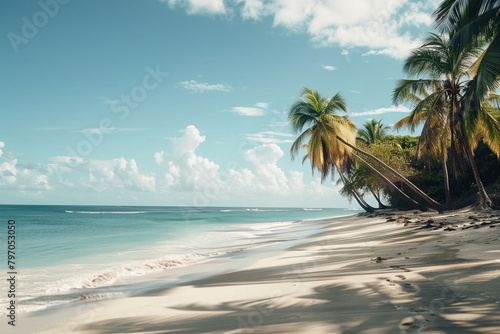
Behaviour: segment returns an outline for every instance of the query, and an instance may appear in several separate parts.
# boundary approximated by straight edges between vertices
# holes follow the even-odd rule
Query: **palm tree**
[[[474,101],[476,105],[483,99],[487,98],[490,92],[494,92],[498,87],[498,80],[500,76],[500,37],[499,33],[500,29],[500,1],[496,0],[444,0],[434,13],[437,27],[442,31],[453,35],[451,42],[452,46],[458,54],[471,46],[477,46],[482,47],[482,52],[476,61],[472,68],[472,72],[473,78],[470,83],[470,102]]]
[[[347,177],[350,183],[350,186],[363,194],[371,194],[375,199],[379,205],[379,209],[387,208],[389,207],[382,203],[381,198],[382,197],[381,193],[384,187],[380,180],[367,166],[363,164],[359,164],[355,163],[355,167],[347,173]]]
[[[408,101],[414,104],[413,109],[410,114],[394,124],[394,129],[398,130],[403,127],[408,127],[413,133],[419,125],[423,125],[422,132],[417,145],[416,154],[416,159],[428,162],[432,160],[440,160],[442,164],[443,172],[446,207],[451,209],[451,198],[449,182],[449,175],[447,166],[448,160],[449,129],[447,113],[449,109],[447,102],[443,95],[436,100],[437,94],[430,95],[425,89],[421,89],[422,96],[408,91],[402,92],[396,97],[398,102]],[[434,91],[439,91],[440,87],[436,86]]]
[[[346,173],[346,175],[339,171],[340,178],[336,184],[343,183],[343,187],[341,188],[339,192],[342,196],[347,197],[350,202],[352,198],[355,198],[359,205],[367,212],[373,212],[376,210],[364,200],[363,195],[358,193],[359,189],[356,178],[354,173]]]
[[[322,181],[324,181],[329,173],[333,173],[336,168],[345,186],[345,191],[355,198],[359,205],[367,212],[372,212],[373,208],[369,206],[353,188],[349,187],[349,183],[342,172],[348,170],[352,163],[351,153],[344,145],[340,145],[335,138],[335,134],[341,134],[350,141],[355,141],[353,134],[356,128],[355,124],[347,118],[337,115],[338,110],[347,112],[347,105],[342,96],[338,93],[333,98],[329,99],[320,96],[318,92],[305,88],[302,93],[305,101],[300,101],[292,106],[289,117],[293,127],[297,131],[302,131],[303,127],[310,124],[310,126],[296,139],[291,148],[291,155],[293,160],[301,147],[306,146],[307,152],[302,161],[310,160],[312,170],[316,169],[320,172]],[[308,142],[305,146],[303,143],[308,138]]]
[[[387,132],[390,127],[382,123],[382,120],[377,120],[373,119],[370,121],[368,121],[363,125],[364,129],[359,130],[357,139],[363,142],[367,145],[370,145],[379,142],[382,138],[386,136]]]
[[[361,158],[359,154],[367,156],[376,161],[384,167],[412,189],[432,207],[438,207],[438,203],[425,194],[402,175],[376,157],[356,147],[355,142],[356,125],[346,117],[338,115],[338,111],[347,112],[347,105],[339,93],[330,99],[321,96],[319,92],[305,88],[300,96],[304,98],[292,106],[289,113],[289,119],[294,130],[301,133],[292,145],[291,150],[292,160],[296,155],[301,147],[307,148],[307,152],[301,161],[310,160],[312,170],[316,169],[320,170],[322,181],[331,171],[332,175],[336,169],[343,178],[343,172],[348,172],[353,162],[353,151],[358,153],[357,158],[403,196],[413,203],[418,204],[398,188],[385,176]],[[302,132],[303,127],[307,128]],[[307,140],[307,144],[302,144]]]
[[[476,108],[474,112],[467,108],[466,96],[470,90],[469,70],[471,65],[478,55],[477,48],[468,48],[459,53],[451,46],[449,38],[435,34],[430,34],[424,44],[412,52],[405,62],[403,70],[411,76],[428,75],[430,79],[401,80],[394,92],[393,99],[395,103],[403,102],[412,96],[422,96],[427,91],[432,92],[415,107],[424,112],[440,114],[445,99],[448,110],[442,121],[447,124],[449,134],[451,165],[456,176],[463,172],[467,164],[472,168],[478,190],[478,198],[480,207],[493,205],[484,188],[473,155],[474,133],[481,128],[486,142],[492,142],[497,137],[500,130],[500,124],[489,108]],[[441,158],[445,159],[445,147],[444,142],[439,142],[439,132],[424,132],[423,136],[429,138],[422,138],[430,144],[429,154],[441,153]],[[430,120],[435,122],[440,120],[434,115]],[[438,143],[443,149],[431,148]]]

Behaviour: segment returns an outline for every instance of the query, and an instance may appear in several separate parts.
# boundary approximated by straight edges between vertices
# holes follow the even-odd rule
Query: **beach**
[[[293,246],[280,250],[273,246],[263,247],[239,268],[185,282],[135,296],[85,303],[77,307],[34,312],[19,320],[27,326],[36,326],[39,333],[331,333],[500,333],[500,327],[500,219],[498,211],[480,212],[469,209],[441,214],[434,212],[386,212],[376,215],[357,214],[322,222],[322,228],[309,236],[295,241]],[[199,264],[206,269],[215,264]],[[221,258],[214,261],[229,261]]]

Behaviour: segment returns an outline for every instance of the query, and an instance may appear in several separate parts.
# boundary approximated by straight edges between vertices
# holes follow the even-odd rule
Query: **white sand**
[[[356,216],[345,217],[325,224],[324,230],[282,253],[262,258],[240,270],[207,278],[142,296],[103,301],[79,306],[81,314],[65,319],[52,319],[53,323],[61,322],[43,333],[282,333],[418,333],[500,333],[500,220],[497,213],[480,214],[465,210],[445,215],[403,213],[412,221],[406,226],[397,222],[386,222],[386,215],[368,218]],[[420,229],[423,223],[414,224],[415,220],[429,218],[448,224],[459,223],[455,231]],[[476,223],[498,221],[492,229],[489,225],[462,230],[462,226],[471,225],[470,215],[478,216]]]

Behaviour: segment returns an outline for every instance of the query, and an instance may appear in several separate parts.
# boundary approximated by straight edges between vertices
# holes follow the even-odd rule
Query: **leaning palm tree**
[[[316,169],[320,171],[322,180],[325,180],[327,175],[337,170],[342,179],[344,172],[348,172],[352,166],[353,158],[353,151],[358,153],[356,157],[389,185],[414,204],[418,206],[416,202],[398,188],[386,177],[376,169],[361,158],[360,154],[367,156],[380,164],[427,202],[430,207],[438,207],[439,204],[424,193],[403,176],[376,157],[356,147],[355,142],[356,125],[346,117],[338,115],[338,111],[347,112],[347,106],[340,94],[336,94],[333,98],[329,99],[323,97],[316,91],[305,88],[302,93],[303,98],[292,106],[289,113],[289,119],[293,128],[297,132],[302,132],[291,146],[291,155],[293,159],[301,148],[307,148],[307,152],[302,161],[310,160],[312,170]]]
[[[371,121],[367,121],[363,126],[363,129],[358,130],[358,134],[357,139],[361,141],[367,145],[371,145],[380,141],[387,135],[387,131],[389,130],[389,126],[382,123],[382,120],[378,120],[372,119]]]
[[[355,171],[352,173],[346,173],[346,174],[339,172],[340,177],[341,176],[337,182],[338,186],[341,182],[343,185],[339,192],[341,196],[346,197],[350,201],[355,198],[359,205],[367,212],[374,212],[376,208],[374,208],[365,201],[362,194],[359,193],[360,189],[356,175]]]
[[[500,131],[500,123],[488,108],[475,108],[473,113],[468,107],[467,97],[470,90],[470,67],[477,58],[478,49],[473,47],[466,49],[459,53],[451,46],[449,38],[435,34],[430,34],[424,44],[412,52],[405,62],[403,71],[412,76],[428,75],[428,79],[401,80],[394,92],[393,98],[395,103],[403,102],[409,96],[422,94],[426,91],[432,92],[423,100],[421,108],[426,107],[428,112],[438,112],[438,106],[445,98],[448,109],[444,119],[448,125],[448,132],[450,139],[450,150],[451,164],[455,177],[462,173],[468,164],[472,169],[478,189],[478,201],[480,206],[489,206],[493,205],[484,188],[473,155],[474,133],[481,128],[485,143],[494,141]],[[430,143],[434,140],[428,133],[422,133],[430,138],[423,138]]]

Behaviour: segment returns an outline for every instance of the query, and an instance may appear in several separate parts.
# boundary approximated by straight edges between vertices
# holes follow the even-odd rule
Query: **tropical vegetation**
[[[410,78],[399,81],[393,93],[393,102],[412,106],[411,112],[393,126],[396,130],[406,126],[413,132],[420,130],[420,137],[398,136],[387,135],[389,127],[380,120],[367,121],[358,131],[355,124],[347,117],[347,104],[339,92],[329,99],[308,88],[304,89],[300,100],[290,108],[289,119],[294,130],[300,133],[290,149],[293,159],[303,147],[306,151],[302,161],[310,160],[312,171],[319,170],[323,182],[329,174],[333,178],[336,172],[342,185],[341,193],[349,199],[353,198],[367,211],[376,210],[365,200],[366,196],[373,196],[380,208],[387,207],[385,203],[400,207],[409,205],[413,207],[443,209],[442,202],[449,209],[467,202],[473,192],[477,194],[476,204],[482,207],[492,207],[494,203],[485,188],[488,184],[495,194],[500,191],[500,186],[495,186],[500,180],[500,97],[496,92],[500,83],[500,9],[500,1],[444,0],[434,13],[440,34],[431,33],[421,46],[413,51],[404,64],[403,70]]]

